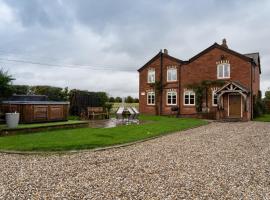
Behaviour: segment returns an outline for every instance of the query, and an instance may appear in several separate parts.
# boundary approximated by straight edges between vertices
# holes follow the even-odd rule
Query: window
[[[148,70],[148,83],[154,83],[155,81],[155,70]]]
[[[147,95],[147,105],[155,105],[155,93],[153,92],[148,92]]]
[[[217,96],[216,91],[212,91],[212,104],[213,106],[217,106],[218,100]]]
[[[217,75],[219,79],[226,78],[230,78],[230,64],[226,63],[222,63],[223,64],[219,64],[217,67]]]
[[[167,69],[167,79],[168,83],[170,81],[177,81],[177,69],[175,68],[171,68]]]
[[[185,91],[184,94],[184,105],[195,105],[195,93],[192,91]]]
[[[167,92],[167,105],[177,105],[177,93],[174,91],[169,91],[171,92]]]

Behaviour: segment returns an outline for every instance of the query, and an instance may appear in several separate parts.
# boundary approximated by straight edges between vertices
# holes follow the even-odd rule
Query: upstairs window
[[[217,106],[218,100],[217,96],[216,91],[212,91],[212,104],[213,106]]]
[[[155,93],[153,92],[148,92],[147,95],[147,105],[155,105]]]
[[[148,83],[155,83],[155,70],[151,70],[153,69],[149,70],[148,71]]]
[[[168,68],[167,71],[167,80],[168,82],[173,81],[177,81],[177,69],[175,68]]]
[[[217,75],[218,79],[230,78],[230,64],[226,63],[221,63],[223,64],[219,64],[217,67]]]
[[[184,94],[184,105],[195,105],[195,93],[192,91],[185,91]]]
[[[167,92],[167,105],[177,105],[177,93],[174,91],[169,91],[171,92]]]

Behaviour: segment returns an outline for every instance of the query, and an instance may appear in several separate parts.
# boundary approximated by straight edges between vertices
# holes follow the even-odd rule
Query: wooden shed
[[[19,112],[20,114],[20,123],[36,123],[43,122],[62,121],[66,121],[68,116],[69,102],[46,101],[45,101],[3,101],[1,105],[1,109],[3,113],[12,112]]]

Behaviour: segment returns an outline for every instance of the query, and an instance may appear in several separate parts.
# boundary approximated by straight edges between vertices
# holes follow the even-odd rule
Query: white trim
[[[178,80],[177,72],[177,68],[173,67],[169,67],[171,68],[167,68],[167,82],[174,82]],[[176,80],[169,80],[169,70],[175,70],[176,72]]]
[[[230,115],[229,116],[230,110],[230,104],[229,101],[230,103],[229,98],[229,93],[228,95],[228,118]]]
[[[147,105],[156,105],[155,104],[155,92],[150,91],[152,92],[147,92]],[[151,93],[154,97],[153,101],[154,99],[154,103],[153,104],[151,103],[149,104],[148,99],[148,98]]]
[[[196,95],[194,91],[192,90],[186,90],[185,92],[184,90],[183,101],[184,105],[189,106],[195,106]],[[194,95],[194,104],[190,104],[190,96],[192,92]],[[189,102],[187,105],[185,102],[185,96],[186,94],[184,93],[188,93],[189,98]]]
[[[217,79],[226,79],[230,78],[230,64],[228,63],[220,63],[222,64],[218,64],[217,67]],[[228,66],[228,76],[225,76],[225,66]],[[219,67],[222,66],[222,76],[219,76]]]
[[[147,83],[155,83],[155,76],[156,74],[154,69],[149,69],[147,72]],[[149,80],[149,71],[151,74],[151,71],[154,75],[154,80],[152,81]]]
[[[212,93],[212,105],[213,107],[217,107],[218,103],[217,101],[217,104],[214,104],[214,94],[215,94],[217,90],[213,90]],[[218,100],[218,99],[217,98],[217,100]]]
[[[177,105],[177,101],[178,97],[177,96],[177,92],[175,91],[167,91],[166,98],[166,105],[170,106],[175,105]],[[170,103],[172,104],[168,104],[168,94],[171,93],[175,93],[176,97],[176,103],[174,104]]]

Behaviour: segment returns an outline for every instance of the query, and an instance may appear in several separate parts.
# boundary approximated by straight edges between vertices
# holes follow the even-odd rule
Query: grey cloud
[[[114,1],[104,0],[49,0],[45,1],[39,0],[18,1],[12,0],[0,1],[0,5],[5,4],[12,10],[15,20],[8,24],[0,24],[0,57],[8,57],[56,63],[61,65],[70,64],[115,67],[115,72],[94,71],[67,69],[49,68],[45,66],[24,66],[24,72],[20,71],[22,65],[18,63],[7,63],[6,65],[12,73],[18,76],[16,83],[27,83],[29,79],[19,74],[31,71],[33,78],[30,82],[35,83],[74,87],[92,90],[104,90],[112,94],[137,95],[138,85],[138,75],[135,69],[139,68],[162,48],[168,48],[170,54],[181,59],[188,59],[209,46],[215,42],[220,42],[222,38],[227,37],[229,47],[241,53],[260,52],[262,64],[262,90],[270,86],[269,80],[270,70],[267,65],[270,61],[270,48],[267,44],[270,33],[270,28],[267,24],[270,20],[270,1],[264,0],[258,2],[249,0],[229,1],[209,0],[202,1],[194,0],[188,1],[170,0],[166,1],[160,0],[140,0],[136,1],[118,0]],[[125,73],[118,71],[123,68],[134,69],[134,73]],[[107,84],[108,80],[112,82]]]

